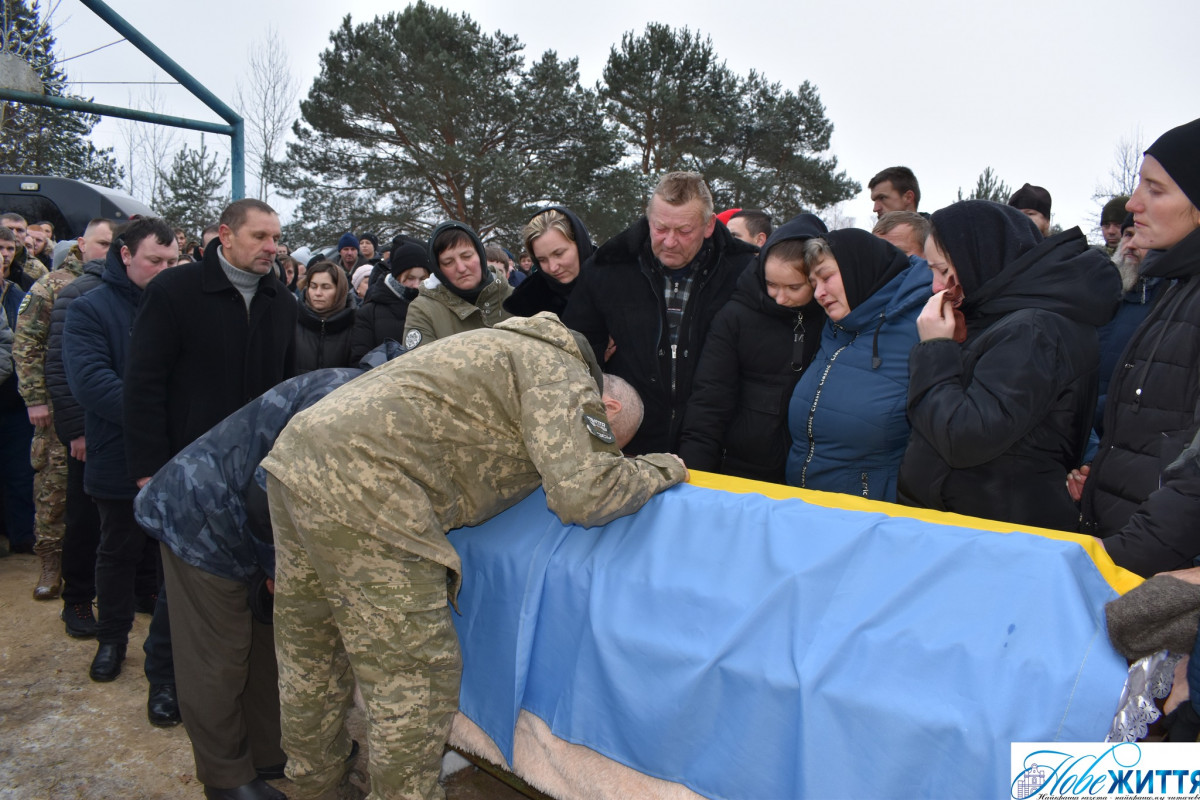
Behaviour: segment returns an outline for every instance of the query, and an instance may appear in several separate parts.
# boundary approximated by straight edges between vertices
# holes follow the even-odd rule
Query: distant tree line
[[[833,127],[814,87],[807,82],[791,91],[755,72],[739,77],[716,57],[711,41],[698,33],[651,23],[642,34],[626,33],[611,50],[600,81],[593,89],[580,85],[577,60],[548,51],[527,66],[518,37],[500,32],[485,34],[467,14],[456,15],[422,2],[356,25],[347,14],[322,56],[320,72],[304,100],[286,158],[275,164],[274,182],[299,203],[288,236],[297,241],[329,240],[345,229],[420,232],[446,217],[465,221],[485,235],[496,233],[510,238],[539,205],[554,201],[574,208],[602,240],[637,218],[649,186],[666,170],[695,169],[708,177],[717,206],[763,206],[782,219],[802,210],[828,207],[861,191],[828,153]]]

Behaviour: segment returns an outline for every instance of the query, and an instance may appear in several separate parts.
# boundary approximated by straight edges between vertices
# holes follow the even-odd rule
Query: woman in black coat
[[[430,273],[428,250],[424,244],[398,236],[393,242],[387,271],[381,278],[370,283],[363,305],[358,309],[351,338],[351,365],[357,365],[360,359],[377,346],[388,340],[402,342],[409,303],[418,296],[418,286]]]
[[[1104,434],[1084,486],[1081,506],[1085,532],[1099,536],[1115,563],[1144,576],[1190,566],[1200,553],[1197,520],[1200,516],[1200,475],[1193,452],[1185,452],[1200,427],[1200,123],[1198,119],[1167,132],[1145,151],[1138,186],[1125,207],[1133,216],[1135,234],[1132,243],[1147,253],[1140,273],[1145,277],[1162,279],[1168,284],[1131,338],[1110,381],[1104,414]]]
[[[803,242],[828,232],[824,224],[812,214],[801,214],[783,225],[771,235],[757,259],[740,276],[733,296],[713,319],[697,371],[685,418],[679,454],[690,468],[779,483],[784,483],[786,459],[791,443],[787,425],[788,404],[795,384],[819,348],[826,315],[815,299],[803,266]]]
[[[304,282],[304,290],[299,304],[295,344],[296,374],[302,374],[319,368],[351,366],[350,339],[355,317],[355,308],[349,297],[349,283],[344,271],[333,262],[323,261],[308,269]]]
[[[1066,488],[1066,476],[1082,456],[1089,435],[1097,391],[1098,352],[1097,328],[1112,319],[1121,295],[1119,275],[1105,255],[1091,248],[1078,227],[1044,240],[1031,220],[1015,208],[988,201],[962,201],[934,213],[925,253],[933,274],[933,295],[916,321],[921,342],[910,351],[908,413],[913,432],[898,476],[900,502],[1014,523],[1071,531],[1078,530],[1078,512]]]
[[[538,212],[523,229],[524,248],[534,257],[530,275],[521,282],[504,302],[504,308],[512,314],[519,316],[531,316],[542,311],[549,311],[560,316],[583,265],[594,250],[588,231],[580,219],[566,207],[550,206]]]

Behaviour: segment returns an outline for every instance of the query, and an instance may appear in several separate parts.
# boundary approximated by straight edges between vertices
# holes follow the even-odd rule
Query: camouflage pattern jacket
[[[274,577],[274,548],[260,462],[291,418],[342,385],[404,352],[396,342],[389,342],[369,352],[355,368],[332,368],[313,371],[284,382],[244,406],[184,449],[161,468],[134,500],[135,517],[149,535],[167,545],[181,560],[204,571],[235,581],[251,581],[260,569],[269,576]]]
[[[374,540],[445,565],[456,573],[451,598],[456,596],[461,562],[444,534],[460,526],[475,525],[514,505],[542,485],[550,507],[564,523],[595,526],[636,511],[654,494],[685,479],[686,469],[672,456],[660,453],[625,459],[607,427],[604,405],[586,359],[571,332],[551,313],[509,319],[490,329],[462,333],[413,351],[347,385],[293,419],[262,466],[296,495],[324,500],[323,510],[337,523],[360,534],[362,548],[372,548]]]
[[[161,541],[186,563],[226,579],[249,582],[261,570],[274,577],[274,554],[264,491],[254,480],[255,470],[291,418],[363,372],[355,368],[332,368],[313,371],[283,382],[240,409],[174,456],[139,493],[134,504],[135,516],[148,535]]]
[[[83,274],[83,263],[76,257],[77,249],[73,249],[71,255],[65,259],[61,268],[41,277],[34,283],[23,301],[19,311],[13,350],[21,395],[28,407],[52,404],[46,385],[45,368],[53,306],[61,289]]]

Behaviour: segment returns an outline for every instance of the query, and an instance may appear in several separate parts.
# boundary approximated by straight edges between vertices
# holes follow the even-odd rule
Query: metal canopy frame
[[[81,0],[79,1],[142,52],[227,123],[223,124],[95,103],[77,98],[53,96],[0,88],[0,100],[57,108],[231,136],[231,164],[232,198],[236,200],[245,197],[245,128],[243,118],[185,70],[101,0]]]

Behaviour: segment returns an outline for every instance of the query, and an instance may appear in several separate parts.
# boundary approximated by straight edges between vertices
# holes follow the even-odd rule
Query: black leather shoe
[[[205,786],[204,793],[207,800],[287,800],[286,795],[260,779],[256,779],[250,783],[230,789],[221,789]]]
[[[121,662],[125,659],[126,649],[125,645],[121,645],[109,643],[101,643],[90,666],[89,675],[92,680],[98,682],[109,682],[114,680],[119,676],[121,669]]]
[[[163,684],[150,687],[147,704],[147,714],[149,722],[156,727],[171,727],[179,724],[181,720],[176,692],[175,684]]]

